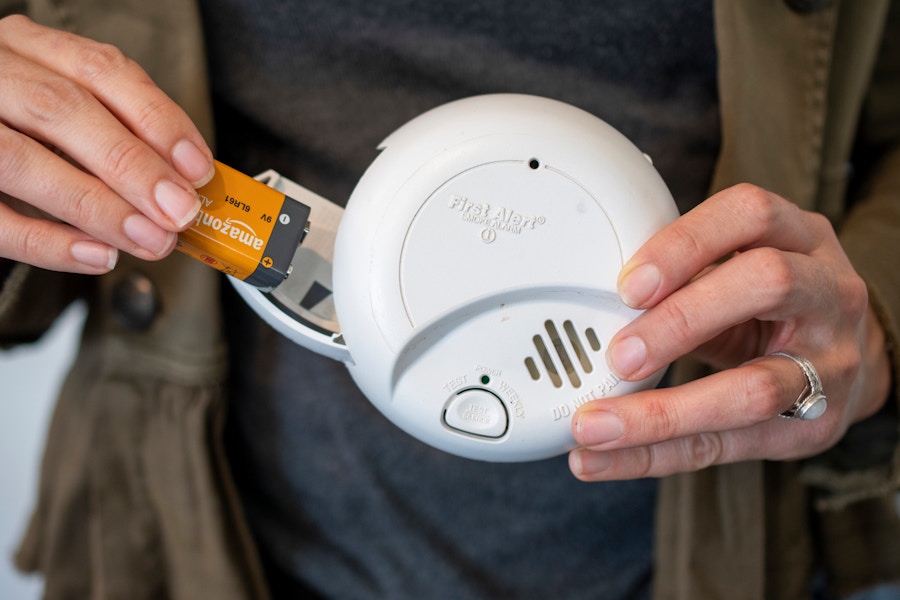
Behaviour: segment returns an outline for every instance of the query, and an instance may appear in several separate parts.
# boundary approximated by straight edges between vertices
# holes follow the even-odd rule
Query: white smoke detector
[[[359,388],[386,417],[414,437],[452,454],[489,461],[524,461],[550,457],[574,448],[570,419],[578,406],[591,400],[630,393],[657,385],[662,372],[638,383],[620,381],[608,368],[604,350],[616,331],[640,314],[621,303],[615,285],[624,262],[654,233],[678,216],[672,197],[648,158],[611,126],[584,111],[553,100],[523,95],[488,95],[461,100],[433,109],[406,124],[382,142],[382,151],[360,180],[343,213],[337,206],[271,171],[259,179],[312,207],[310,232],[294,257],[292,276],[269,294],[237,280],[231,280],[248,303],[273,326],[299,344],[345,363]]]

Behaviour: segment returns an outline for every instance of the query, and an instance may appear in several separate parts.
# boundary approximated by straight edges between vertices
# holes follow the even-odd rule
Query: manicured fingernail
[[[187,140],[181,140],[174,147],[172,154],[172,162],[179,173],[191,182],[194,187],[201,187],[210,181],[214,174],[214,165],[207,155],[203,152],[193,143]]]
[[[161,210],[173,221],[177,228],[182,228],[195,218],[200,206],[199,198],[195,192],[186,190],[172,182],[164,180],[157,183],[154,192],[154,197]]]
[[[583,449],[576,449],[570,453],[569,460],[570,469],[575,476],[591,475],[601,473],[606,470],[611,466],[612,462],[611,456],[605,452],[596,452]]]
[[[170,248],[176,235],[175,233],[166,231],[141,214],[133,214],[125,219],[123,226],[124,231],[130,240],[142,248],[158,256],[162,254]]]
[[[79,241],[71,245],[70,251],[75,260],[87,266],[111,270],[116,266],[118,259],[118,251],[117,249],[98,242],[88,241]]]
[[[635,308],[640,308],[653,297],[661,282],[661,276],[658,268],[653,263],[646,263],[627,273],[619,283],[619,295],[628,306]]]
[[[625,429],[623,421],[616,414],[606,411],[588,411],[578,414],[576,421],[576,437],[578,442],[585,446],[593,446],[611,442],[621,437]]]
[[[617,375],[622,378],[626,378],[639,370],[645,364],[647,357],[647,349],[645,344],[641,338],[634,336],[630,336],[613,343],[608,352],[608,358],[610,365]]]

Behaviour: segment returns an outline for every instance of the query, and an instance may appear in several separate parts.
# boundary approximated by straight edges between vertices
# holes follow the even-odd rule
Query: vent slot
[[[593,351],[598,352],[601,350],[602,346],[593,328],[588,328],[585,333],[591,348]]]
[[[550,378],[554,386],[558,388],[562,386],[562,381],[557,370],[556,366],[553,362],[544,340],[540,335],[536,335],[533,339],[535,347],[548,375]]]
[[[525,360],[525,366],[533,380],[539,380],[541,375],[538,369],[537,365],[532,357],[527,357]]]
[[[590,374],[593,370],[593,366],[581,342],[581,340],[571,321],[564,321],[564,329],[576,356],[584,372]],[[587,331],[593,331],[591,328]]]
[[[533,380],[538,381],[546,374],[554,387],[561,388],[566,381],[575,389],[582,387],[582,375],[590,374],[594,369],[593,362],[588,351],[598,352],[603,348],[594,329],[589,327],[581,335],[571,320],[564,321],[561,328],[550,319],[544,322],[544,333],[533,336],[532,340],[537,354],[537,360],[532,356],[526,357],[524,361],[526,369]]]
[[[562,364],[564,372],[568,375],[569,380],[573,387],[578,388],[581,384],[580,378],[575,371],[574,366],[569,356],[568,351],[563,342],[555,325],[552,321],[548,320],[545,323],[545,329]]]

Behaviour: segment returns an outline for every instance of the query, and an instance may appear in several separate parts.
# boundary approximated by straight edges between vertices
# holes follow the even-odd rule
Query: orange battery
[[[177,249],[225,273],[260,288],[271,289],[280,284],[290,273],[293,256],[308,230],[310,208],[278,191],[216,160],[214,177],[209,183],[197,190],[201,200],[201,211],[189,228],[179,234]]]

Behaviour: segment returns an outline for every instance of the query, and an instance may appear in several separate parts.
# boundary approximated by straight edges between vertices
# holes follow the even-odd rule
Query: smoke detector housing
[[[231,280],[246,301],[274,327],[301,345],[344,362],[358,387],[389,420],[411,435],[439,449],[468,458],[502,462],[544,459],[574,448],[570,419],[578,406],[592,400],[635,392],[656,385],[662,372],[639,382],[622,382],[607,368],[605,347],[616,332],[639,314],[622,303],[616,292],[616,280],[625,261],[654,233],[679,216],[670,193],[648,158],[615,129],[591,114],[561,102],[532,96],[503,94],[468,98],[433,109],[399,128],[380,145],[381,153],[361,178],[344,210],[271,171],[259,178],[312,208],[310,233],[295,255],[293,274],[268,294],[237,280]]]

